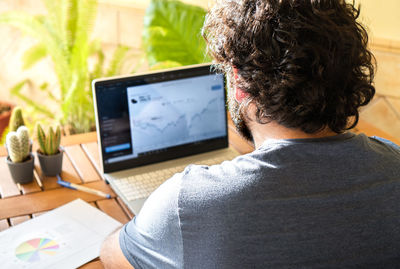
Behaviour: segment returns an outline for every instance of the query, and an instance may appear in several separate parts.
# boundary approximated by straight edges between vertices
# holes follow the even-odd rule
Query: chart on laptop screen
[[[151,84],[131,87],[127,89],[129,108],[132,142],[134,150],[134,155],[147,152],[208,139],[224,136],[226,135],[225,120],[225,107],[223,75],[211,75]]]

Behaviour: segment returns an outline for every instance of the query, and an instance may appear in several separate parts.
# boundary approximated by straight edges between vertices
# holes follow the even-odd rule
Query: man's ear
[[[240,103],[246,98],[249,96],[249,93],[246,92],[237,86],[234,87],[235,91],[235,98],[238,103]],[[235,85],[237,85],[238,75],[238,71],[236,67],[233,67],[233,71],[234,75]]]

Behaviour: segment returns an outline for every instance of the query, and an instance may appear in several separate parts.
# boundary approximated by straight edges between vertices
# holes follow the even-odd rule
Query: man
[[[357,21],[359,10],[342,0],[225,0],[217,3],[207,16],[203,31],[208,47],[216,62],[229,78],[230,111],[235,124],[244,137],[253,140],[256,148],[254,152],[212,167],[192,165],[166,182],[151,195],[138,216],[106,240],[101,251],[101,258],[106,267],[126,268],[276,268],[400,268],[400,148],[391,142],[346,132],[357,124],[359,108],[369,103],[374,95],[372,54],[367,49],[367,32]]]

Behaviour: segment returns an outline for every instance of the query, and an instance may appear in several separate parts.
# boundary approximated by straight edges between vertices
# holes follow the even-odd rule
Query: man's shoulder
[[[214,181],[212,180],[220,181],[220,178],[226,178],[232,176],[238,177],[246,170],[250,169],[256,171],[260,168],[255,160],[256,156],[255,152],[247,154],[238,156],[231,160],[226,160],[219,164],[211,165],[200,165],[192,164],[186,167],[182,175],[182,180],[188,181],[189,180],[198,180],[204,179]]]
[[[393,142],[387,139],[375,136],[368,137],[365,135],[360,135],[365,137],[364,138],[364,139],[368,139],[368,150],[372,151],[380,162],[386,164],[386,166],[394,166],[400,169],[400,146]]]
[[[206,165],[189,165],[183,172],[180,179],[181,181],[181,198],[187,199],[192,193],[196,193],[195,198],[204,199],[217,199],[230,194],[239,192],[254,181],[255,178],[260,178],[257,176],[261,173],[265,175],[267,173],[262,163],[255,152],[238,156],[232,160],[225,161],[219,164],[210,166]]]
[[[369,138],[373,140],[374,140],[380,143],[393,149],[399,154],[400,154],[400,146],[393,142],[387,139],[376,136],[373,136]]]
[[[275,193],[292,187],[294,182],[300,183],[303,178],[305,183],[314,177],[317,181],[321,174],[334,179],[337,175],[345,173],[350,176],[357,171],[377,171],[377,167],[371,167],[371,163],[381,163],[385,169],[394,170],[399,170],[400,152],[399,147],[389,141],[378,140],[362,135],[348,134],[335,139],[308,141],[274,141],[265,144],[260,148],[248,154],[239,156],[232,160],[223,162],[218,165],[209,166],[197,165],[190,165],[183,172],[181,178],[181,191],[188,194],[197,193],[196,197],[212,196],[217,197],[245,191],[249,189],[253,190],[265,189]],[[367,174],[362,174],[363,178],[368,178]]]

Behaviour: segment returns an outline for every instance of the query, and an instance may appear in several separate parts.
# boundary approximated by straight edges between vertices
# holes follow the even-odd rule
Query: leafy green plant
[[[59,85],[59,94],[55,94],[54,89],[50,89],[47,82],[39,86],[34,84],[34,79],[26,79],[18,83],[11,89],[11,93],[21,99],[38,113],[60,122],[70,133],[78,133],[90,131],[95,127],[92,95],[90,82],[93,78],[118,74],[122,66],[125,56],[129,53],[129,48],[125,46],[119,46],[115,51],[109,66],[105,69],[105,58],[99,40],[90,40],[90,37],[97,11],[97,0],[42,0],[47,10],[47,15],[34,16],[29,14],[17,11],[0,14],[0,23],[8,24],[17,28],[36,39],[38,43],[26,51],[22,59],[24,68],[31,68],[38,62],[46,57],[51,57]],[[60,110],[55,111],[49,110],[49,105],[33,101],[32,99],[22,93],[22,89],[27,86],[46,92],[49,100],[56,103]],[[94,67],[89,70],[89,59],[95,59]]]
[[[6,142],[7,148],[11,161],[15,163],[19,163],[25,161],[28,157],[30,154],[30,142],[28,129],[24,126],[20,126],[16,132],[9,132],[7,135]]]
[[[179,1],[159,0],[152,0],[145,14],[142,38],[147,59],[152,69],[157,69],[208,62],[212,61],[206,54],[206,45],[201,35],[201,29],[205,20],[206,11],[200,7],[186,4]]]
[[[54,155],[58,153],[59,151],[60,144],[61,138],[61,133],[60,126],[57,126],[56,131],[54,131],[52,127],[49,127],[49,129],[47,135],[46,134],[40,124],[37,124],[37,137],[40,148],[40,152],[45,155]]]

